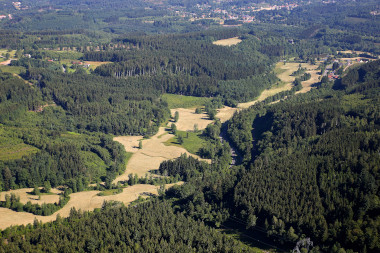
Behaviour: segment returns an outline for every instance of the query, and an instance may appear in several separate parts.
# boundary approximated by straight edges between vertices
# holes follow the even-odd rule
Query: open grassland
[[[187,96],[171,94],[165,94],[161,97],[167,102],[170,109],[175,108],[190,108],[201,107],[208,101],[210,101],[210,98],[202,97]]]
[[[198,133],[187,131],[189,132],[183,131],[177,131],[177,135],[181,135],[183,139],[183,143],[181,145],[178,141],[178,137],[173,137],[166,141],[164,144],[168,146],[174,146],[183,147],[189,152],[193,154],[197,154],[200,149],[206,145],[206,141],[205,140],[201,138],[202,132],[196,132]]]
[[[309,91],[314,87],[312,86],[320,81],[320,74],[319,76],[320,70],[311,70],[306,72],[311,74],[311,78],[308,80],[302,82],[302,89],[296,92],[296,94],[301,93],[305,93]]]
[[[90,69],[94,70],[95,69],[99,66],[106,64],[112,63],[113,62],[108,62],[92,61],[87,61],[83,62],[86,64],[90,64],[89,70]]]
[[[1,55],[5,56],[8,52],[10,56],[10,58],[14,58],[15,56],[16,50],[7,51],[9,50],[7,49],[0,49],[0,55]]]
[[[366,18],[352,17],[347,17],[342,21],[344,21],[351,24],[358,24],[362,23],[367,22],[370,20]]]
[[[116,183],[120,181],[128,181],[128,174],[137,174],[140,178],[150,173],[150,171],[158,169],[161,162],[179,157],[181,154],[185,153],[194,157],[199,158],[199,157],[190,153],[182,147],[176,146],[166,146],[165,142],[174,137],[174,135],[167,132],[167,128],[161,126],[158,133],[151,138],[142,140],[142,149],[138,149],[132,156],[127,164],[125,172],[121,175],[116,178],[113,182]],[[123,143],[122,143],[128,151],[136,145],[133,141],[129,142],[126,139],[130,137],[125,137]],[[209,162],[209,160],[204,160]]]
[[[216,117],[220,119],[222,123],[230,119],[236,111],[243,109],[248,108],[258,102],[283,91],[289,90],[293,87],[292,84],[296,77],[291,74],[299,69],[299,63],[291,62],[284,65],[283,61],[276,64],[274,71],[279,79],[281,80],[281,83],[275,85],[270,88],[263,91],[257,99],[249,102],[243,103],[239,103],[237,108],[225,107],[218,110]],[[301,63],[302,67],[307,69],[306,72],[311,74],[311,79],[306,81],[302,82],[302,89],[297,93],[303,93],[307,92],[311,89],[313,84],[317,83],[319,80],[319,71],[316,70],[318,66],[305,63]]]
[[[193,155],[184,148],[179,145],[165,145],[166,142],[176,136],[168,132],[169,126],[174,122],[169,122],[167,126],[160,127],[160,128],[157,134],[148,139],[143,139],[142,136],[131,136],[115,137],[114,140],[120,142],[128,152],[133,152],[132,156],[127,164],[126,171],[115,179],[114,183],[128,180],[128,174],[137,174],[140,178],[150,173],[150,171],[158,169],[161,162],[179,157],[183,153],[199,158],[198,156]],[[213,122],[213,121],[207,119],[207,114],[195,114],[195,109],[189,109],[179,108],[170,110],[173,116],[177,110],[179,113],[179,117],[178,122],[175,123],[178,131],[192,131],[194,128],[194,124],[197,124],[199,130],[205,129],[207,125]],[[191,144],[189,139],[186,147],[193,151],[197,149],[197,144]],[[138,148],[140,139],[142,142],[142,149]],[[192,136],[192,139],[197,140],[196,136]],[[209,160],[204,160],[209,162]]]
[[[168,126],[169,126],[173,123],[175,124],[178,130],[185,131],[190,131],[194,130],[194,124],[197,124],[199,130],[205,129],[206,128],[208,124],[212,123],[213,121],[209,119],[208,115],[204,113],[200,114],[195,114],[195,109],[178,108],[176,109],[171,109],[171,115],[175,116],[174,115],[177,110],[179,114],[179,119],[177,122],[170,122]]]
[[[59,202],[59,195],[63,192],[57,189],[51,189],[51,193],[47,194],[41,194],[40,197],[30,194],[33,190],[33,188],[24,188],[22,189],[12,190],[5,192],[1,192],[0,195],[0,201],[5,201],[5,195],[15,194],[16,196],[20,197],[20,202],[24,204],[25,204],[29,201],[33,204],[37,204],[41,205],[44,203],[52,203]]]
[[[227,46],[231,46],[236,45],[242,41],[242,40],[237,37],[233,37],[233,38],[218,40],[213,42],[214,45]]]
[[[114,139],[113,140],[118,142],[122,144],[125,148],[126,151],[132,153],[137,153],[135,152],[139,151],[139,141],[142,140],[143,140],[143,136],[117,136],[119,137],[114,137]]]
[[[83,55],[83,53],[75,51],[69,51],[51,50],[44,50],[44,51],[49,58],[56,59],[56,60],[63,59],[77,60],[81,58]]]
[[[23,67],[19,66],[15,66],[1,65],[0,68],[1,71],[6,72],[7,72],[19,75],[20,74],[26,71],[27,70]],[[3,63],[5,63],[4,61]]]
[[[84,211],[92,211],[96,208],[99,208],[103,205],[104,201],[119,201],[128,204],[135,200],[140,196],[144,196],[152,194],[157,195],[159,186],[138,184],[123,189],[122,193],[116,195],[104,196],[100,196],[96,195],[101,191],[85,191],[71,194],[69,202],[61,209],[52,215],[50,216],[39,216],[24,212],[16,212],[6,208],[0,208],[0,229],[4,229],[13,225],[26,225],[34,222],[35,219],[44,222],[54,221],[58,214],[62,217],[68,217],[70,213],[71,208]],[[166,190],[175,184],[169,184],[165,186]],[[41,197],[46,197],[51,195],[45,195]]]

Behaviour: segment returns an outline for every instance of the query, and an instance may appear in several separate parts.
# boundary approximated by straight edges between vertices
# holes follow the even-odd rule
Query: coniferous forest
[[[28,196],[49,195],[52,188],[60,189],[59,201],[47,204],[23,203],[17,195],[7,193],[0,203],[0,216],[3,210],[50,216],[66,206],[75,193],[99,191],[98,196],[116,195],[135,185],[157,185],[157,194],[146,192],[128,205],[115,201],[108,201],[93,211],[83,211],[72,208],[68,217],[57,216],[55,221],[43,223],[36,219],[32,224],[7,227],[0,231],[0,252],[325,252],[380,252],[380,10],[376,0],[355,1],[253,0],[189,1],[185,0],[139,1],[101,0],[79,1],[44,0],[15,2],[0,0],[0,193],[33,187]],[[165,138],[169,133],[174,136],[164,144],[183,148],[190,152],[170,160],[165,160],[143,177],[131,173],[126,181],[113,182],[118,176],[129,172],[126,168],[134,154],[126,151],[123,145],[113,139],[117,136],[141,136],[135,149],[143,154],[147,140]],[[212,123],[199,131],[197,122],[192,131],[176,129],[183,114],[171,112],[173,101]],[[218,111],[236,110],[228,120],[219,120]],[[256,100],[264,93],[268,95],[244,109],[238,104]],[[298,67],[289,71],[289,84],[282,77],[292,63]],[[310,80],[314,82],[306,93],[303,86]],[[165,133],[157,136],[166,125]]]

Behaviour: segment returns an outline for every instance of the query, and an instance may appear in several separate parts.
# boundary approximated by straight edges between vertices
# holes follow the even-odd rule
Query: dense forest
[[[135,252],[176,252],[180,251],[211,252],[250,252],[249,248],[227,236],[219,233],[201,222],[190,219],[183,214],[175,211],[169,202],[156,201],[138,205],[133,208],[127,208],[117,203],[105,203],[102,209],[91,213],[84,213],[72,210],[69,218],[64,220],[60,219],[53,223],[45,225],[36,223],[25,228],[14,228],[9,230],[3,235],[10,239],[7,244],[1,244],[0,252],[33,252],[42,251],[46,252],[67,251],[75,251],[96,252],[100,251]],[[24,237],[19,236],[20,233],[26,233]]]
[[[313,92],[302,97],[296,96],[283,102],[268,106],[258,105],[235,116],[228,125],[230,137],[243,154],[247,163],[247,170],[235,189],[234,198],[236,216],[248,223],[253,219],[256,225],[265,229],[270,237],[297,240],[296,234],[306,234],[319,243],[333,245],[335,249],[341,246],[359,251],[365,250],[374,252],[379,249],[378,236],[379,221],[378,210],[379,178],[378,167],[380,163],[379,150],[379,93],[380,61],[376,61],[352,70],[343,78],[340,86],[345,91],[325,92]]]

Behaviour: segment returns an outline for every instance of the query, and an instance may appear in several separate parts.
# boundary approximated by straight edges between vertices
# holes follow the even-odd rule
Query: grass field
[[[55,189],[51,189],[51,193],[41,193],[40,198],[38,196],[30,194],[33,190],[33,188],[25,188],[21,189],[13,190],[5,192],[0,192],[0,201],[5,201],[5,195],[14,193],[15,195],[20,197],[20,202],[24,204],[25,204],[29,201],[33,204],[40,204],[40,205],[44,203],[52,203],[59,202],[59,196],[62,192],[62,191]],[[41,186],[40,189],[42,189]]]
[[[168,146],[164,144],[170,139],[175,136],[166,131],[166,127],[160,127],[158,133],[149,139],[142,140],[142,149],[136,148],[136,137],[132,136],[118,137],[114,139],[124,145],[126,151],[133,150],[133,154],[128,163],[127,164],[125,172],[114,180],[113,183],[116,183],[120,181],[124,181],[128,180],[128,175],[132,173],[133,174],[137,174],[140,178],[150,173],[150,171],[158,169],[161,162],[167,160],[173,159],[178,157],[184,153],[199,158],[198,156],[194,155],[189,152],[184,148],[178,145],[173,146],[173,145]],[[127,140],[131,137],[131,141]],[[204,161],[210,162],[208,159]]]
[[[19,66],[13,66],[3,65],[5,66],[0,66],[0,70],[4,71],[2,72],[7,72],[19,75],[20,74],[26,71],[27,70],[23,67]]]
[[[137,152],[139,149],[139,141],[143,139],[143,136],[117,136],[119,137],[114,137],[113,140],[118,142],[122,144],[127,152],[132,154]]]
[[[242,40],[237,37],[233,37],[233,38],[218,40],[213,42],[214,45],[227,46],[231,46],[236,45],[242,41]]]
[[[178,143],[178,139],[177,137],[173,137],[167,140],[164,144],[168,146],[176,146],[185,148],[187,151],[193,154],[198,154],[198,151],[208,143],[202,138],[201,137],[202,132],[195,133],[193,132],[177,131],[177,135],[179,135],[183,137],[183,143],[181,144]]]
[[[96,69],[96,67],[106,64],[110,63],[112,62],[108,62],[92,61],[85,61],[82,63],[86,64],[90,64],[88,70],[92,70]],[[66,70],[68,73],[72,73],[76,71],[70,68],[73,64],[72,63],[73,61],[78,62],[80,61],[76,59],[62,59],[61,62],[62,64],[66,64],[67,66]]]
[[[352,17],[347,17],[342,21],[344,21],[351,24],[358,24],[363,23],[368,21],[370,20],[366,18]]]
[[[7,53],[11,54],[10,55],[10,58],[14,58],[15,56],[15,54],[16,50],[13,50],[9,52],[8,51],[7,49],[0,49],[0,55],[6,56],[4,55]]]
[[[185,131],[190,131],[194,130],[194,125],[197,124],[199,130],[202,130],[206,128],[208,124],[212,123],[213,121],[209,119],[208,115],[204,113],[200,114],[196,114],[194,109],[189,109],[180,108],[176,109],[171,109],[171,115],[175,116],[174,115],[177,110],[179,114],[179,120],[176,122],[174,122],[178,130]],[[171,123],[174,123],[172,122],[171,121],[168,125],[170,127]]]
[[[44,50],[48,56],[48,57],[56,59],[61,58],[61,60],[64,59],[71,59],[76,60],[80,59],[83,55],[83,53],[74,51],[64,51],[48,50]]]
[[[192,108],[199,107],[203,106],[206,102],[210,100],[210,98],[200,97],[188,96],[169,94],[165,94],[161,97],[168,103],[168,107],[171,109],[176,108]]]
[[[85,61],[86,64],[90,64],[89,70],[90,69],[94,70],[96,67],[106,64],[113,63],[111,62],[107,62],[91,61]]]
[[[68,217],[72,208],[80,209],[83,211],[91,211],[97,208],[101,208],[105,200],[106,201],[120,201],[127,204],[137,199],[140,195],[144,195],[148,193],[153,194],[157,194],[157,190],[160,186],[138,184],[123,189],[123,192],[119,194],[106,196],[96,196],[101,191],[85,191],[71,194],[69,202],[61,209],[52,215],[50,216],[39,216],[24,212],[16,212],[6,208],[0,208],[0,229],[4,229],[12,225],[24,225],[32,223],[36,219],[43,222],[55,221],[58,214],[62,217]],[[55,195],[46,195],[40,198],[51,196]],[[29,191],[31,189],[22,189],[25,191]],[[166,187],[169,188],[171,184]]]

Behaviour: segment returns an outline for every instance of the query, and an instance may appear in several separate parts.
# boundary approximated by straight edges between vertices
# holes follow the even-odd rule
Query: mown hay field
[[[239,44],[242,40],[237,37],[233,37],[233,38],[224,39],[215,41],[213,43],[214,45],[227,46],[231,46]]]

